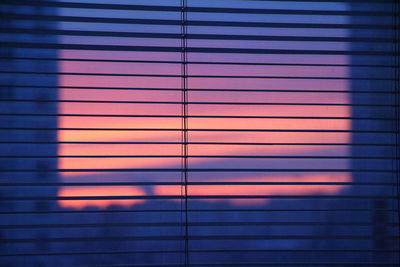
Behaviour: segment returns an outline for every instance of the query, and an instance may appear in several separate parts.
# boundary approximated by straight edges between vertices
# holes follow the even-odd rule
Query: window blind
[[[334,1],[314,0],[256,1],[226,0],[177,0],[133,1],[75,0],[71,1],[3,0],[0,9],[1,60],[0,71],[0,265],[7,266],[397,266],[399,259],[399,152],[398,2],[389,0],[350,0]]]

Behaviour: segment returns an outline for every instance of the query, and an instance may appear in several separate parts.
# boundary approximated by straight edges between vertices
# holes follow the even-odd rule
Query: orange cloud
[[[188,195],[204,196],[217,195],[227,196],[236,195],[257,195],[261,196],[276,195],[329,195],[336,194],[348,186],[344,185],[190,185],[188,188]],[[217,182],[279,182],[283,183],[288,182],[301,182],[305,183],[320,182],[351,182],[351,175],[344,173],[336,174],[313,174],[305,176],[300,176],[296,175],[290,176],[252,177],[225,179],[209,179],[206,181]],[[147,196],[146,192],[141,187],[127,186],[100,186],[92,187],[86,186],[84,187],[65,187],[59,190],[59,197],[86,196]],[[130,199],[126,200],[60,200],[59,205],[64,208],[82,209],[89,206],[104,209],[112,205],[118,205],[128,207],[144,203],[144,199]],[[263,205],[272,200],[268,198],[256,199],[235,199],[231,198],[221,199],[206,199],[202,201],[213,202],[228,202],[235,205]],[[155,185],[153,191],[155,196],[176,195],[181,195],[182,191],[180,186]]]
[[[348,186],[342,185],[192,185],[188,187],[188,195],[220,195],[224,196],[237,195],[267,195],[307,195],[330,194],[336,194]],[[207,180],[214,182],[228,181],[235,182],[248,182],[252,181],[263,182],[302,182],[306,183],[313,182],[350,182],[351,178],[349,174],[343,173],[338,174],[313,174],[305,176],[296,177],[296,175],[279,177],[281,176],[255,178],[249,177],[236,179],[214,180]],[[268,203],[272,199],[228,199],[205,199],[202,201],[215,202],[228,202],[237,205],[260,205]],[[153,187],[156,195],[181,195],[181,187],[175,186],[168,186],[161,185]]]

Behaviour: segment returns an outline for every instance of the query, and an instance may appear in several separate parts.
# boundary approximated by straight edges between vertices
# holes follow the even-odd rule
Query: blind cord
[[[181,122],[182,126],[182,170],[183,168],[181,179],[182,185],[181,189],[181,193],[184,197],[183,202],[182,200],[183,207],[184,237],[184,266],[190,266],[189,255],[189,231],[188,208],[188,140],[188,83],[187,48],[187,0],[181,0],[180,7],[181,5],[181,72],[182,76],[181,80],[182,96],[181,94],[182,104],[182,118]]]

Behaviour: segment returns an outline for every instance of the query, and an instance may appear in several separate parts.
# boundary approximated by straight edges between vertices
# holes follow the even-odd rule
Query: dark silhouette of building
[[[352,168],[356,170],[373,170],[394,171],[389,173],[379,172],[355,172],[352,179],[356,183],[396,183],[396,177],[398,170],[396,166],[396,155],[398,155],[398,147],[394,145],[398,143],[396,130],[398,121],[396,108],[396,91],[399,83],[394,79],[398,68],[396,68],[394,39],[395,35],[393,16],[352,16],[350,24],[365,24],[370,25],[371,29],[351,29],[351,37],[364,38],[369,41],[351,43],[351,50],[355,52],[361,51],[381,53],[376,55],[352,55],[351,60],[351,78],[366,78],[351,81],[352,98],[351,103],[355,105],[361,104],[366,106],[353,106],[352,111],[352,117],[365,118],[361,120],[357,119],[352,120],[352,130],[359,131],[352,133],[352,156],[356,158],[352,159]],[[398,248],[398,243],[394,238],[398,233],[398,227],[392,225],[399,221],[396,212],[388,211],[398,208],[396,199],[385,198],[396,195],[395,186],[354,186],[350,193],[357,195],[363,195],[376,196],[376,198],[365,199],[359,206],[371,210],[364,215],[366,220],[370,225],[364,233],[371,235],[372,239],[365,243],[371,250],[382,251]],[[394,0],[392,3],[351,3],[352,11],[374,11],[394,13],[396,4]],[[370,258],[377,262],[395,263],[396,255],[377,252],[371,252]],[[374,29],[374,25],[387,25],[388,28]],[[383,144],[387,146],[373,146],[372,144]],[[373,159],[362,159],[362,157],[370,157]],[[369,67],[359,67],[364,65]],[[370,144],[366,146],[361,144]]]
[[[57,116],[28,116],[32,114],[57,114],[57,103],[42,102],[48,100],[58,100],[57,76],[29,74],[23,72],[57,72],[57,61],[37,60],[41,58],[58,58],[55,50],[21,48],[16,45],[3,45],[0,49],[0,70],[4,73],[0,73],[0,114],[0,124],[2,128],[10,128],[0,130],[0,140],[9,144],[0,144],[0,174],[2,183],[12,183],[16,185],[0,187],[0,205],[1,209],[0,220],[3,225],[15,226],[15,228],[0,228],[0,249],[2,254],[13,253],[31,253],[48,252],[53,249],[53,245],[45,240],[53,235],[52,229],[18,229],[19,224],[51,224],[55,222],[55,215],[39,213],[57,209],[56,201],[40,200],[17,200],[26,197],[55,197],[57,193],[57,187],[41,186],[24,186],[23,183],[30,183],[34,184],[58,182],[58,173],[46,171],[57,168],[57,144],[38,144],[42,142],[57,142],[57,132],[53,130],[34,130],[30,128],[57,128]],[[0,20],[2,29],[31,29],[32,33],[21,34],[17,33],[1,33],[2,43],[21,43],[32,42],[43,43],[56,41],[56,37],[34,32],[43,29],[55,29],[55,23],[31,20],[15,20],[7,17]],[[0,5],[0,12],[7,14],[45,15],[55,15],[55,9],[44,7],[29,7]],[[12,257],[1,259],[0,266],[54,266],[45,258]],[[36,242],[19,243],[6,241],[21,238],[37,238]],[[48,156],[48,158],[41,158],[36,156]],[[17,100],[29,100],[22,102]],[[27,212],[27,214],[16,214]]]

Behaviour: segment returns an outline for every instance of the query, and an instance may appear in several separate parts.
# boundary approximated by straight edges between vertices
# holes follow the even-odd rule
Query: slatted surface
[[[399,259],[398,85],[398,4],[393,1],[246,1],[232,0],[202,1],[198,0],[134,1],[5,1],[0,8],[1,61],[0,70],[0,202],[0,264],[7,266],[395,266]]]

